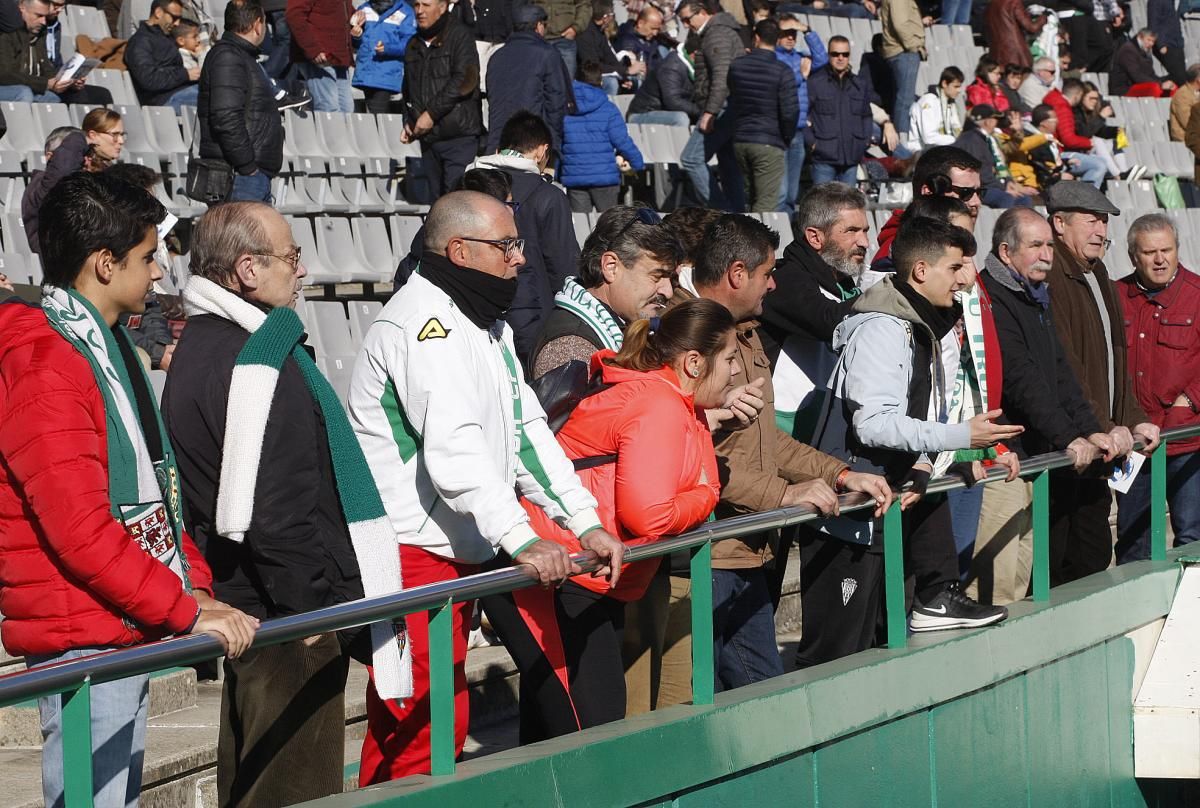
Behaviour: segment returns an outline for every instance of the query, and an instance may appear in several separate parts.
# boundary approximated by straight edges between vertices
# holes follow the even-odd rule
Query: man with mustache
[[[579,276],[566,280],[531,354],[531,380],[536,380],[548,372],[573,360],[589,362],[593,353],[604,348],[619,350],[624,327],[634,320],[657,316],[665,309],[672,293],[672,279],[683,256],[683,248],[670,229],[659,225],[657,214],[645,209],[619,205],[604,212],[584,244],[579,263]]]
[[[1069,450],[1075,457],[1075,471],[1081,471],[1102,455],[1107,461],[1113,458],[1113,442],[1100,425],[1085,398],[1051,319],[1048,277],[1054,260],[1054,246],[1050,226],[1044,217],[1029,209],[1013,209],[1002,214],[994,227],[991,252],[986,258],[979,278],[989,294],[1005,367],[1000,404],[1006,422],[1024,424],[1027,430],[1007,445],[1022,458],[1056,450]],[[984,602],[1004,604],[1023,599],[1028,588],[1032,566],[1032,484],[1027,478],[985,486],[968,592]]]

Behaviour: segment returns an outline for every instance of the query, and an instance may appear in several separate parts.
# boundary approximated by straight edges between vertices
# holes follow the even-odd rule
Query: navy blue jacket
[[[648,72],[652,72],[659,64],[662,58],[660,47],[654,39],[648,40],[640,36],[636,30],[636,20],[632,17],[619,27],[613,43],[614,50],[618,52],[625,51],[641,56],[641,60],[646,64]]]
[[[136,32],[127,42],[124,59],[140,104],[155,106],[163,105],[174,93],[191,83],[175,40],[157,28],[143,21]]]
[[[649,71],[629,107],[629,115],[657,111],[681,111],[686,113],[693,122],[700,116],[700,108],[694,99],[695,82],[689,67],[677,52],[672,52],[654,69]]]
[[[566,66],[558,50],[533,31],[517,31],[512,34],[505,45],[495,51],[488,62],[487,75],[488,101],[488,132],[486,153],[491,154],[498,150],[502,128],[513,115],[523,109],[532,112],[543,120],[551,130],[554,150],[561,151],[564,116],[571,98],[570,79]]]
[[[377,89],[398,93],[402,90],[407,46],[417,27],[413,9],[406,0],[396,0],[390,8],[377,19],[364,24],[361,38],[352,41],[357,49],[353,86]],[[357,5],[356,10],[371,10],[370,2],[365,2]],[[383,43],[383,52],[376,52],[377,43]]]
[[[620,184],[620,174],[615,161],[614,150],[622,155],[638,172],[644,168],[643,157],[630,136],[621,114],[602,89],[576,80],[573,86],[577,108],[575,113],[564,118],[564,136],[560,169],[560,182],[567,188],[612,186]]]
[[[873,122],[870,103],[879,103],[868,74],[849,73],[841,79],[837,78],[828,64],[810,73],[808,84],[810,128],[805,133],[811,161],[839,166],[858,165],[870,143]]]
[[[796,83],[791,68],[776,58],[774,51],[758,48],[734,60],[729,71],[730,101],[735,120],[734,142],[762,144],[786,149],[796,133],[799,116]]]

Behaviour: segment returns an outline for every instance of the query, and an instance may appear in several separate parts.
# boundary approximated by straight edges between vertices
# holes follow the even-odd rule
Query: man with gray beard
[[[1006,443],[1021,459],[1050,451],[1066,450],[1074,456],[1075,471],[1081,472],[1097,459],[1111,460],[1116,453],[1112,437],[1104,432],[1084,394],[1053,325],[1048,282],[1054,256],[1052,231],[1046,219],[1032,210],[1016,208],[1003,213],[994,227],[991,252],[986,258],[979,276],[990,297],[1004,366],[1000,407],[1005,414],[997,422],[1024,425],[1024,433]],[[1032,482],[1024,478],[986,486],[967,592],[982,603],[1006,604],[1025,597],[1032,570]]]
[[[869,240],[865,196],[857,189],[837,181],[814,186],[800,201],[793,225],[795,239],[787,248],[774,276],[777,289],[765,299],[760,336],[771,364],[775,396],[776,420],[781,429],[802,442],[809,442],[826,393],[826,386],[837,357],[831,346],[834,329],[850,311],[855,298],[860,294],[859,281],[864,270]]]

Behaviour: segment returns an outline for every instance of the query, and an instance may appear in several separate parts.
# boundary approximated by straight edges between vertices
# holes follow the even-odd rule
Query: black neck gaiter
[[[476,326],[482,329],[488,329],[506,314],[515,297],[517,289],[517,278],[504,279],[474,269],[456,266],[444,256],[426,250],[422,255],[418,271],[420,275],[446,293]]]
[[[920,318],[931,330],[936,338],[940,341],[953,328],[962,315],[961,307],[957,303],[953,306],[946,308],[934,306],[931,302],[906,283],[897,282],[894,287],[912,306]]]
[[[449,22],[451,12],[447,11],[435,22],[427,28],[417,28],[417,34],[423,40],[430,41],[438,37],[443,31]]]

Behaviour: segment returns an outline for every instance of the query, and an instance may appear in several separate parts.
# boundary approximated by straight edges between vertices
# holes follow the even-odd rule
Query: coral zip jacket
[[[718,473],[711,434],[702,411],[696,410],[692,397],[681,390],[674,372],[668,367],[644,373],[602,363],[615,354],[606,350],[592,355],[592,374],[599,372],[610,387],[582,400],[556,437],[570,459],[616,454],[616,461],[578,472],[583,484],[598,500],[598,513],[604,528],[632,547],[685,532],[706,521],[719,499]],[[641,598],[660,561],[656,559],[625,565],[617,588],[610,592],[604,579],[583,575],[574,579],[577,584],[627,602]],[[534,528],[541,537],[561,543],[574,553],[582,550],[576,537],[547,518],[541,509],[526,503]]]
[[[197,604],[169,568],[145,553],[110,512],[106,417],[103,399],[87,360],[49,325],[41,309],[12,298],[0,305],[0,611],[6,616],[0,628],[4,647],[13,655],[51,654],[74,648],[126,646],[189,630],[197,614]],[[211,572],[187,534],[181,538],[193,586],[211,594]]]

